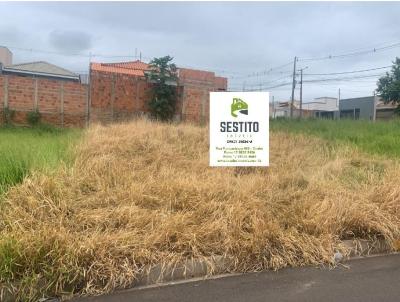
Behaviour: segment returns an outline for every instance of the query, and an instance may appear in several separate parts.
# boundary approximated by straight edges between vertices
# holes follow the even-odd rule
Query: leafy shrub
[[[27,122],[32,126],[38,125],[40,122],[41,116],[39,112],[37,111],[30,111],[32,112],[28,112],[27,117]]]
[[[177,70],[176,65],[170,62],[174,59],[169,56],[158,58],[154,58],[149,64],[150,69],[146,76],[149,82],[153,83],[152,96],[149,102],[149,106],[153,117],[160,120],[169,121],[173,119],[176,103],[176,92]]]

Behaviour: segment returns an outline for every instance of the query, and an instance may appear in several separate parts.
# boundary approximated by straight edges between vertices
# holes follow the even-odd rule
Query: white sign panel
[[[269,92],[210,92],[210,166],[269,166]]]

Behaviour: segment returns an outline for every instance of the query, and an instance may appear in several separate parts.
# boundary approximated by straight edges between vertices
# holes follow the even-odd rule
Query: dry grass
[[[347,238],[372,238],[383,237],[392,245],[400,236],[400,171],[398,163],[363,155],[351,148],[332,146],[319,139],[276,132],[271,134],[271,167],[252,169],[212,168],[208,167],[208,129],[189,125],[163,125],[141,120],[127,124],[91,127],[77,151],[76,161],[71,168],[62,168],[52,175],[35,174],[9,192],[0,212],[0,280],[3,285],[18,284],[14,290],[21,299],[33,299],[43,295],[65,295],[71,292],[82,294],[98,294],[132,285],[137,275],[147,265],[162,263],[175,263],[188,259],[222,255],[230,258],[228,271],[248,271],[314,264],[331,263],[334,250],[341,249],[340,240]]]

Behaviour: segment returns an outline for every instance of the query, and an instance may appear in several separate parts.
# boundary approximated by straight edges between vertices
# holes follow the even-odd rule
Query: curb
[[[146,286],[180,280],[189,279],[199,277],[206,277],[211,275],[220,274],[228,271],[226,268],[230,259],[222,256],[213,256],[209,258],[187,260],[182,263],[175,265],[164,265],[160,264],[146,267],[139,275],[133,286]]]
[[[232,273],[227,269],[228,265],[231,261],[228,257],[220,256],[213,256],[209,258],[187,260],[182,263],[174,265],[169,265],[159,264],[152,266],[147,266],[139,275],[131,287],[124,289],[114,291],[117,292],[131,290],[139,290],[153,287],[170,285],[172,284],[198,281],[204,279],[215,279],[239,275],[240,273]],[[385,240],[381,239],[373,240],[355,239],[353,240],[343,240],[339,245],[343,254],[343,261],[349,260],[353,258],[356,258],[379,254],[388,254],[393,252],[393,248]],[[14,301],[14,297],[4,288],[0,287],[0,301],[8,302]],[[40,300],[43,301],[60,301],[60,299],[54,298]]]
[[[359,257],[367,256],[375,254],[380,254],[389,253],[393,252],[393,248],[388,244],[388,242],[382,239],[378,239],[373,241],[369,240],[359,239],[353,240],[342,240],[342,246],[346,248],[345,260]]]
[[[180,264],[174,266],[168,265],[157,265],[148,267],[142,271],[137,280],[133,285],[133,287],[139,287],[143,288],[153,286],[162,285],[169,282],[182,281],[190,282],[190,279],[202,277],[204,278],[217,277],[222,273],[224,277],[230,275],[227,267],[230,262],[229,258],[222,256],[213,256],[213,257],[200,260],[188,260]],[[343,240],[340,245],[343,250],[343,261],[348,260],[353,258],[369,256],[375,254],[382,254],[389,253],[393,251],[390,245],[383,239],[373,240],[355,239],[353,240]]]

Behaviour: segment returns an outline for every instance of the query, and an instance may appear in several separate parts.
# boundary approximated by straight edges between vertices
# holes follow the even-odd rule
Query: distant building
[[[376,120],[387,120],[395,118],[397,116],[396,112],[397,106],[396,104],[392,103],[385,104],[382,100],[378,100],[377,104],[376,105],[376,112],[375,116]]]
[[[364,97],[344,99],[340,100],[339,108],[340,112],[340,119],[352,119],[356,120],[360,119],[373,120],[386,120],[391,119],[395,116],[396,104],[391,103],[385,104],[381,98],[377,96],[367,96],[369,97]]]
[[[291,101],[279,101],[281,102],[276,102],[270,105],[270,117],[274,118],[285,117],[290,117],[290,107]],[[293,115],[295,117],[299,116],[298,108],[299,104],[299,101],[295,100],[294,102]]]
[[[338,114],[338,103],[337,98],[329,97],[320,97],[315,99],[311,102],[306,102],[302,104],[302,117],[308,117],[323,118],[332,119],[337,118]],[[290,117],[290,109],[291,101],[282,101],[272,105],[272,111],[269,115],[274,118],[279,117]],[[293,117],[300,117],[300,103],[297,99],[293,103]]]
[[[316,98],[311,102],[303,103],[302,107],[303,111],[303,113],[306,112],[308,117],[324,118],[329,119],[333,119],[337,118],[339,109],[338,100],[337,98],[331,97],[318,97],[320,98]]]
[[[63,68],[49,63],[44,61],[39,61],[35,62],[31,62],[27,63],[10,65],[6,65],[0,68],[0,73],[7,75],[25,76],[32,77],[39,77],[51,79],[62,80],[66,80],[79,81],[79,75],[72,72]]]
[[[61,67],[42,61],[18,64],[12,64],[12,54],[7,53],[10,52],[3,47],[1,47],[0,52],[0,125],[3,123],[10,123],[18,125],[29,125],[29,112],[39,112],[41,122],[62,127],[82,127],[88,124],[89,109],[88,92],[87,85],[82,84],[78,75]],[[13,112],[10,116],[6,117],[8,112]]]
[[[0,65],[7,66],[11,65],[12,63],[12,53],[7,47],[1,46],[0,47]]]

